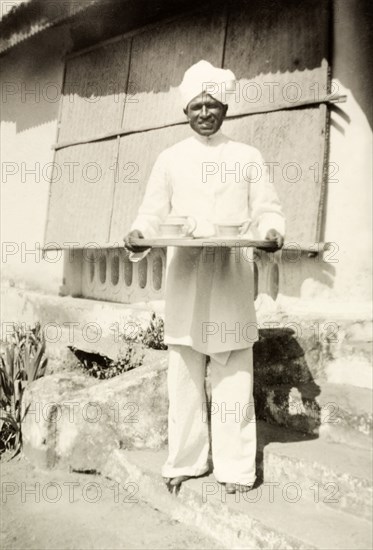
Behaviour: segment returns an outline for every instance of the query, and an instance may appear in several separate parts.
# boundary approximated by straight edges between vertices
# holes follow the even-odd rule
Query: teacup
[[[242,222],[217,222],[214,224],[215,228],[215,232],[217,236],[222,237],[235,237],[240,235],[244,232],[246,232],[250,224],[249,220],[246,220]]]
[[[169,216],[165,221],[165,222],[160,224],[160,233],[162,237],[173,238],[184,238],[192,234],[196,227],[196,222],[194,218],[185,216]]]

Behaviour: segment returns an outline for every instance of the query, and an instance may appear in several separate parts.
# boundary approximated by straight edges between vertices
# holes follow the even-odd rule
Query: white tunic
[[[163,151],[155,162],[138,215],[131,228],[138,229],[148,238],[157,236],[160,223],[169,215],[194,217],[198,224],[194,235],[205,236],[211,235],[214,222],[239,222],[249,219],[253,221],[250,233],[252,237],[264,239],[268,230],[273,228],[284,234],[285,224],[280,203],[273,185],[270,181],[260,152],[249,145],[231,140],[219,131],[209,138],[196,134]],[[248,249],[231,249],[219,247],[215,249],[183,248],[168,249],[165,324],[165,343],[190,346],[200,352],[210,355],[250,347],[257,338],[256,318],[254,306],[254,286],[252,257]]]

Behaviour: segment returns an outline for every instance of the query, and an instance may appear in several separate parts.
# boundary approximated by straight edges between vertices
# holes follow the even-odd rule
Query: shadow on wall
[[[258,435],[257,468],[259,481],[263,472],[263,452],[266,445],[272,442],[287,442],[317,438],[319,427],[321,423],[321,410],[316,398],[321,393],[321,389],[315,381],[319,374],[319,356],[315,347],[315,342],[298,339],[292,329],[261,329],[259,333],[259,341],[254,344],[254,396],[256,415],[257,420],[264,420],[270,424],[283,426],[289,430],[262,429],[262,425],[258,422]],[[310,347],[315,349],[306,349]]]
[[[142,94],[167,92],[179,86],[186,68],[203,58],[218,66],[222,62],[233,71],[238,79],[254,79],[261,75],[268,75],[275,85],[280,74],[288,74],[320,68],[325,60],[329,61],[326,26],[328,0],[304,0],[301,5],[298,0],[282,0],[281,10],[273,0],[241,0],[233,3],[220,0],[213,2],[206,1],[202,8],[195,2],[180,1],[172,5],[164,4],[162,10],[151,10],[147,1],[140,4],[147,8],[145,16],[128,4],[118,6],[116,2],[112,2],[111,25],[115,25],[116,34],[123,34],[131,28],[141,27],[147,22],[157,22],[160,16],[180,14],[180,19],[166,23],[162,22],[151,31],[146,30],[138,35],[140,39],[123,45],[123,61],[127,53],[132,58],[127,89],[127,78],[115,83],[117,93]],[[113,30],[100,26],[91,14],[92,8],[79,23],[73,21],[70,27],[75,51],[90,39],[92,44],[102,41],[105,35],[113,35]],[[115,66],[107,66],[101,52],[97,48],[80,61],[83,72],[94,63],[97,76],[93,76],[100,88],[101,96],[112,95],[112,87],[106,84],[117,77]],[[83,77],[75,91],[81,98],[90,98],[92,93],[92,80],[87,84]],[[323,24],[316,41],[314,27],[319,21],[322,13]],[[293,38],[302,21],[301,40]],[[195,13],[183,14],[186,9],[200,8]],[[308,19],[309,31],[304,23],[308,8]],[[98,5],[95,9],[102,19],[101,9]],[[109,46],[115,55],[115,45]]]
[[[93,5],[70,19],[68,17],[82,7],[72,0],[65,2],[51,2],[47,0],[32,0],[28,3],[10,10],[0,23],[0,40],[5,42],[19,33],[27,38],[2,54],[2,102],[1,117],[2,121],[15,122],[17,133],[56,120],[63,82],[65,56],[72,51],[98,44],[103,41],[162,18],[179,10],[184,10],[192,5],[194,0],[165,0],[161,6],[147,0],[132,2],[120,0],[111,0],[92,2]],[[92,80],[87,87],[87,82],[74,83],[74,91],[79,96],[92,101]],[[106,87],[101,80],[100,67],[97,66],[95,82],[99,84],[100,95],[112,95],[112,87]],[[125,92],[127,87],[127,78],[120,82],[116,82],[115,93]],[[43,25],[57,21],[56,25],[38,31]],[[32,32],[36,33],[32,36],[26,36]],[[106,66],[106,73],[111,71]]]
[[[31,0],[21,3],[17,2],[15,3],[9,2],[9,8],[5,5],[3,9],[8,11],[3,16],[0,27],[1,31],[1,39],[4,40],[10,39],[15,34],[27,34],[37,27],[58,22],[60,20],[68,17],[81,7],[73,0],[69,0],[62,2],[51,2],[47,0]]]
[[[198,2],[182,0],[162,3],[161,7],[145,0],[135,3],[112,0],[94,5],[61,26],[47,29],[12,48],[3,58],[3,78],[18,85],[21,81],[32,87],[33,82],[56,84],[61,87],[62,71],[55,78],[56,62],[62,63],[65,54],[120,34],[150,22],[156,22],[166,15],[174,15],[197,6]],[[308,11],[316,15],[315,5],[321,8],[320,0],[307,0],[309,7],[297,0],[282,0],[281,9],[271,0],[242,0],[229,7],[229,38],[234,45],[235,54],[229,56],[229,66],[236,74],[237,78],[253,79],[260,74],[267,75],[298,71],[320,67],[326,51],[325,37],[315,43],[314,29],[310,22],[310,32],[302,37],[303,47],[297,56],[292,50],[292,25],[295,33],[297,21]],[[369,0],[357,0],[353,2],[334,0],[333,61],[333,77],[339,79],[352,92],[372,124],[372,112],[370,103],[372,79],[367,77],[362,84],[356,80],[356,63],[362,69],[362,73],[367,72],[370,57],[369,22],[373,7]],[[202,58],[214,61],[217,43],[207,48],[204,40],[197,41],[186,48],[171,47],[175,63],[171,71],[169,61],[167,75],[159,65],[147,68],[150,72],[155,71],[151,79],[145,78],[136,81],[136,93],[163,92],[179,85],[185,70],[190,64]],[[54,3],[37,0],[20,7],[0,23],[1,37],[5,40],[17,32],[27,32],[31,26],[55,17],[67,16],[70,12],[69,2],[63,2],[56,12]],[[39,110],[37,104],[28,118],[21,106],[3,105],[3,120],[16,121],[18,131],[56,119],[58,100],[42,102],[43,108]],[[201,13],[186,18],[186,38],[193,38],[192,29],[201,18],[210,20],[209,30],[214,31],[212,19],[225,16],[225,1],[206,2]],[[285,25],[289,29],[288,38],[279,48],[277,33],[269,31]],[[245,41],[237,39],[242,33],[238,27],[250,27],[247,23],[255,20],[254,32],[250,32]],[[266,35],[266,49],[268,55],[263,66],[263,54],[255,55],[256,49],[262,50],[261,36]],[[83,85],[75,92],[81,97],[91,97],[92,90]],[[118,83],[117,93],[126,92],[127,82]],[[103,85],[100,90],[103,95],[111,95],[113,91]],[[151,34],[148,47],[152,48],[152,36],[157,34],[156,30]],[[56,95],[51,86],[47,93],[52,97]],[[14,95],[14,88],[10,87],[8,96]],[[21,52],[23,63],[19,61]]]
[[[57,120],[62,85],[64,57],[71,43],[67,26],[62,26],[57,28],[48,29],[30,38],[14,47],[1,58],[2,70],[1,78],[2,88],[2,97],[1,118],[2,122],[11,122],[16,124],[16,130],[17,134],[28,129],[37,127],[50,122]],[[43,143],[43,147],[52,145]]]
[[[119,35],[150,22],[154,23],[166,16],[181,14],[179,23],[162,24],[151,32],[145,31],[140,50],[132,49],[131,57],[144,62],[142,66],[131,68],[128,81],[129,86],[135,84],[135,90],[128,88],[137,94],[166,92],[179,85],[186,69],[193,63],[204,58],[218,65],[227,53],[226,62],[239,79],[253,79],[260,75],[274,75],[310,70],[320,67],[326,54],[325,37],[315,43],[313,29],[302,36],[302,47],[296,56],[289,36],[295,31],[299,17],[304,18],[305,7],[296,0],[282,0],[281,9],[271,0],[242,0],[232,5],[223,0],[205,3],[203,8],[193,15],[181,15],[188,9],[199,7],[196,1],[163,2],[161,8],[146,0],[134,3],[111,0],[91,7],[62,25],[43,30],[12,48],[4,57],[4,79],[13,82],[8,91],[8,97],[18,98],[22,90],[17,88],[23,83],[30,90],[36,85],[41,87],[41,99],[28,114],[32,101],[31,94],[15,106],[10,100],[5,106],[4,120],[17,121],[17,132],[56,119],[58,100],[56,90],[61,88],[63,59],[66,53],[97,43],[110,37]],[[95,72],[89,74],[88,87],[83,74],[80,82],[74,82],[74,91],[79,97],[92,100],[92,84],[99,84],[100,96],[113,96],[113,87],[108,85],[109,81],[117,79],[115,64],[108,67],[98,49],[87,57],[86,64],[95,64]],[[52,17],[48,2],[33,0],[2,21],[0,27],[3,40],[22,28],[26,33],[25,19],[31,25]],[[119,94],[127,92],[127,78],[115,83],[115,92]],[[320,0],[306,0],[313,15],[318,14],[315,5],[320,6]],[[157,46],[167,55],[167,65],[159,63]],[[271,32],[272,27],[278,30],[289,29],[279,43],[278,32]],[[263,61],[263,36],[269,56]],[[246,30],[247,37],[242,41],[242,32]],[[225,35],[226,24],[228,29],[227,41]],[[175,48],[175,36],[179,42]]]
[[[321,394],[321,387],[314,381],[323,376],[320,372],[319,353],[320,342],[316,342],[311,338],[300,338],[295,336],[295,332],[287,327],[277,329],[259,329],[259,340],[254,345],[254,396],[256,421],[261,420],[266,422],[257,422],[257,484],[261,484],[263,480],[263,467],[264,449],[270,442],[291,442],[309,440],[318,438],[318,433],[321,422],[321,410],[316,398]],[[214,405],[211,401],[211,390],[209,378],[209,369],[207,369],[206,388],[210,436],[211,443],[211,418],[212,410]],[[248,415],[250,410],[250,406],[241,414]],[[288,429],[278,430],[278,425]]]

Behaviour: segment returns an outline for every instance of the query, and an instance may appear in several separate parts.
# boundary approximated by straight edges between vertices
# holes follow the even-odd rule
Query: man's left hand
[[[269,229],[265,237],[266,240],[276,241],[277,247],[277,249],[281,249],[283,246],[284,242],[284,238],[278,231],[274,229]]]

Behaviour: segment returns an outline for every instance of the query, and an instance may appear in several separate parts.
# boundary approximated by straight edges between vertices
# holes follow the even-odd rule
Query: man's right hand
[[[137,253],[146,251],[150,247],[146,247],[136,246],[132,244],[131,245],[130,239],[132,238],[143,239],[144,237],[142,233],[138,230],[132,230],[131,232],[127,234],[124,238],[124,245],[125,249],[131,252]]]

